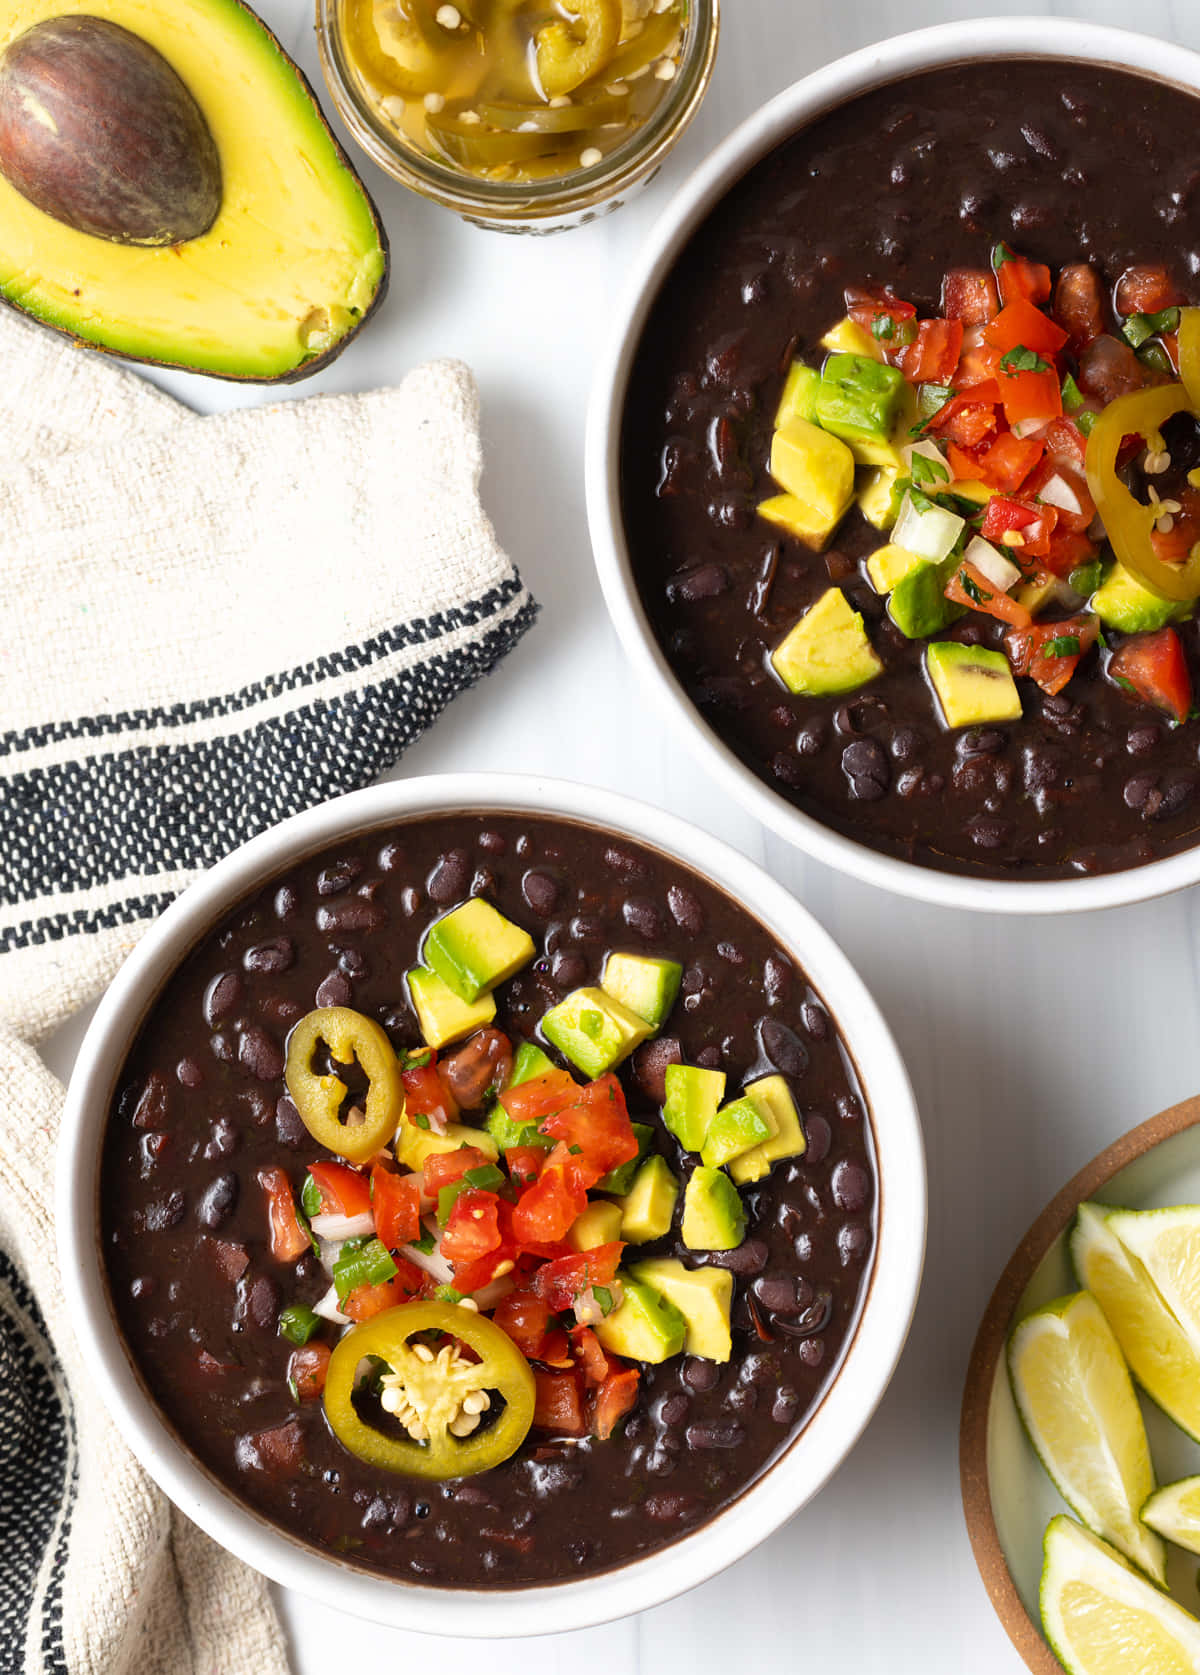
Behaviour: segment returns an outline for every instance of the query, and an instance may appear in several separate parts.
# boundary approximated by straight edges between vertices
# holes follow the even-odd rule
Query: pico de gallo
[[[867,574],[904,636],[927,642],[926,672],[948,726],[1016,720],[1024,707],[1016,680],[1033,682],[1046,695],[1060,694],[1085,659],[1099,659],[1106,680],[1178,725],[1193,719],[1193,677],[1175,624],[1191,615],[1200,589],[1200,309],[1190,308],[1164,266],[1128,267],[1109,295],[1092,265],[1079,261],[1054,272],[1000,242],[978,268],[953,268],[943,278],[940,316],[920,319],[914,305],[886,289],[847,288],[845,318],[826,333],[822,365],[793,364],[776,420],[769,469],[783,492],[759,505],[760,514],[820,550],[854,504],[887,539],[866,561]],[[771,654],[775,673],[794,694],[848,691],[867,683],[886,667],[865,626],[834,588],[806,613]],[[972,637],[958,632],[949,648],[941,639],[964,618],[1001,623],[1000,645],[963,655]]]

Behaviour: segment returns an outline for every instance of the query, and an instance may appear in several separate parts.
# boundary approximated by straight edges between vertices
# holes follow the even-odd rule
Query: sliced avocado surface
[[[818,511],[790,493],[781,493],[769,497],[757,505],[758,515],[783,530],[814,551],[823,550],[841,521],[842,513],[831,514]]]
[[[664,1236],[670,1230],[679,1190],[679,1182],[662,1156],[656,1153],[647,1158],[640,1166],[630,1189],[621,1201],[621,1238],[630,1243],[643,1244]]]
[[[685,1246],[694,1250],[732,1250],[740,1245],[745,1234],[746,1214],[739,1193],[727,1174],[719,1168],[702,1165],[692,1172],[685,1189],[681,1233]]]
[[[681,1064],[667,1066],[664,1081],[666,1098],[663,1108],[663,1123],[685,1150],[699,1153],[724,1095],[727,1075],[721,1070]]]
[[[481,897],[473,897],[433,923],[423,945],[425,962],[463,1000],[472,1004],[481,994],[511,977],[534,956],[535,946],[529,934],[499,913],[496,907]]]
[[[622,1212],[619,1204],[609,1201],[597,1201],[588,1205],[568,1230],[566,1241],[573,1251],[581,1252],[620,1240],[621,1236]]]
[[[1009,663],[1003,653],[986,648],[946,641],[930,644],[926,652],[926,665],[948,725],[952,728],[1019,719],[1022,713],[1022,706]]]
[[[493,1163],[498,1162],[499,1150],[493,1137],[485,1131],[459,1123],[448,1123],[444,1135],[421,1127],[406,1116],[401,1122],[396,1134],[395,1149],[397,1160],[410,1170],[420,1170],[431,1156],[451,1153],[465,1147],[473,1147],[484,1153]]]
[[[773,666],[788,689],[795,694],[825,695],[854,690],[879,674],[884,666],[868,640],[861,616],[853,610],[839,588],[830,588],[807,612],[770,656]]]
[[[385,294],[388,263],[386,240],[370,197],[327,125],[309,85],[264,24],[239,0],[13,0],[0,27],[0,51],[33,26],[51,18],[80,14],[108,19],[150,44],[173,68],[198,104],[220,156],[221,205],[209,231],[179,244],[150,248],[118,244],[53,219],[0,177],[0,295],[14,307],[86,344],[126,357],[239,380],[284,381],[306,376],[338,354]]]
[[[768,1174],[773,1164],[781,1159],[803,1155],[807,1148],[807,1143],[796,1107],[785,1078],[777,1072],[747,1084],[746,1093],[760,1108],[769,1111],[776,1128],[774,1135],[731,1160],[728,1167],[732,1179],[739,1186],[755,1182]]]
[[[614,951],[607,959],[601,985],[605,992],[619,1001],[657,1031],[665,1021],[678,997],[682,975],[682,965],[672,960]]]
[[[540,1027],[547,1040],[560,1051],[589,1079],[596,1079],[615,1067],[652,1033],[651,1025],[599,987],[585,987],[572,992],[543,1016]]]
[[[474,1002],[463,1001],[437,974],[425,967],[416,967],[408,973],[408,987],[425,1043],[437,1050],[493,1021],[496,1011],[495,999],[489,991]]]
[[[680,1310],[652,1286],[623,1270],[619,1276],[623,1290],[622,1301],[616,1309],[593,1328],[603,1347],[613,1353],[628,1359],[658,1364],[681,1352],[687,1336],[687,1323]]]
[[[729,1361],[732,1349],[730,1322],[734,1276],[727,1270],[715,1267],[701,1267],[690,1271],[676,1258],[660,1258],[635,1263],[631,1270],[635,1277],[650,1285],[679,1310],[688,1325],[683,1352],[718,1362]]]
[[[635,1157],[609,1171],[597,1184],[596,1190],[621,1196],[629,1191],[643,1161],[649,1152],[655,1133],[652,1125],[633,1121],[631,1125],[639,1148]]]
[[[1192,615],[1195,602],[1166,599],[1145,587],[1119,562],[1114,562],[1091,599],[1091,607],[1105,625],[1126,633],[1133,633],[1158,630],[1173,622],[1184,620]]]
[[[944,590],[961,563],[961,557],[952,554],[940,564],[922,560],[897,580],[889,597],[888,611],[897,626],[909,639],[924,639],[947,628],[965,614],[965,608],[946,598]]]

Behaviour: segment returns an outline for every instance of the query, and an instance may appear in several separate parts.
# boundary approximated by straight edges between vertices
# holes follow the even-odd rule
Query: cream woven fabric
[[[9,617],[0,644],[0,1192],[0,1536],[0,1675],[283,1675],[286,1653],[263,1583],[174,1512],[129,1455],[91,1395],[65,1320],[52,1229],[52,1174],[61,1092],[33,1045],[105,984],[151,919],[197,870],[284,814],[374,779],[461,689],[488,671],[532,622],[537,609],[496,540],[477,498],[481,463],[474,384],[466,369],[449,361],[420,368],[397,388],[355,397],[329,395],[200,419],[135,376],[10,316],[0,318],[0,526]]]

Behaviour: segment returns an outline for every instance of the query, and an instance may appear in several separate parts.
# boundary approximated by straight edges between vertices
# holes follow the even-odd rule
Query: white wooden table
[[[728,0],[716,79],[699,118],[656,184],[627,209],[584,230],[548,240],[497,237],[469,228],[363,167],[392,237],[394,279],[381,317],[335,366],[294,393],[366,387],[395,379],[420,359],[449,353],[472,363],[481,385],[487,458],[484,498],[504,541],[545,608],[539,624],[497,674],[460,700],[403,762],[404,774],[464,769],[530,770],[592,780],[670,807],[740,846],[792,889],[840,941],[875,993],[905,1052],[922,1108],[930,1165],[931,1223],[924,1294],[901,1368],[864,1440],[818,1500],[741,1564],[700,1590],[638,1618],[574,1635],[480,1646],[383,1630],[281,1593],[298,1675],[364,1668],[527,1675],[599,1670],[727,1675],[750,1661],[766,1671],[853,1670],[855,1675],[1018,1675],[1021,1665],[994,1618],[967,1547],[957,1490],[957,1422],[962,1380],[976,1322],[998,1273],[1033,1214],[1082,1162],[1132,1124],[1200,1088],[1200,893],[1063,923],[976,918],[895,900],[806,860],[733,808],[678,750],[633,687],[592,573],[581,484],[584,417],[594,346],[633,253],[687,169],[768,96],[832,58],[903,29],[990,14],[1055,14],[1144,29],[1200,49],[1199,0],[905,0]],[[317,63],[307,0],[262,0],[260,9],[316,82]],[[199,410],[276,399],[193,377],[160,380]],[[53,1068],[66,1074],[83,1025],[76,1019],[52,1043]]]

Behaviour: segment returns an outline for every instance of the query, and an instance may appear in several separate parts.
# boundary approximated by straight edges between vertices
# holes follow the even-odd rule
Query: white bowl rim
[[[667,274],[691,234],[729,188],[775,146],[816,117],[869,89],[913,73],[970,59],[1016,57],[1085,61],[1143,73],[1200,94],[1200,54],[1168,41],[1080,20],[1033,16],[966,20],[894,36],[824,65],[781,92],[721,141],[676,193],[635,260],[598,359],[589,404],[585,458],[586,499],[590,534],[599,578],[616,632],[639,678],[690,748],[729,795],[775,833],[825,864],[880,889],[937,905],[984,912],[1041,915],[1110,908],[1163,896],[1200,881],[1200,844],[1171,857],[1102,876],[1053,880],[992,879],[941,871],[872,850],[793,806],[756,776],[706,723],[678,684],[645,616],[634,581],[622,525],[619,484],[621,419],[629,374],[645,321]]]
[[[927,1198],[922,1134],[908,1074],[887,1025],[848,959],[805,908],[755,864],[722,842],[668,813],[616,794],[564,781],[495,774],[454,774],[380,784],[301,813],[246,843],[195,881],[150,928],[105,993],[79,1052],[61,1125],[56,1203],[60,1258],[70,1318],[99,1395],[136,1457],[177,1507],[224,1547],[280,1584],[340,1610],[397,1627],[437,1634],[491,1638],[571,1631],[649,1608],[708,1579],[750,1551],[816,1494],[852,1448],[884,1393],[903,1348],[917,1299],[924,1256]],[[170,971],[227,907],[299,859],[346,837],[410,817],[472,810],[555,815],[612,829],[678,857],[746,906],[792,951],[838,1023],[868,1102],[876,1156],[877,1234],[873,1268],[856,1326],[834,1379],[805,1429],[768,1471],[717,1517],[687,1537],[617,1570],[575,1581],[508,1591],[432,1588],[381,1579],[302,1546],[241,1504],[186,1452],[143,1392],[116,1329],[98,1259],[96,1169],[109,1099],[131,1038]]]

